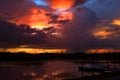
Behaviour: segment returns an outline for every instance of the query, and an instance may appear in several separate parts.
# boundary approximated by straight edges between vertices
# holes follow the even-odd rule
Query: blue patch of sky
[[[90,0],[84,5],[87,7],[91,7],[92,5],[96,0]]]
[[[47,4],[48,3],[42,0],[33,0],[34,3],[39,6],[46,6]]]

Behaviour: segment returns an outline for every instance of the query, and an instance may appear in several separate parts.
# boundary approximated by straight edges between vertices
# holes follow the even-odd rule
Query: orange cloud
[[[68,11],[63,10],[61,11],[62,10],[57,10],[49,12],[40,8],[32,8],[29,13],[25,16],[22,16],[18,18],[20,19],[8,20],[11,22],[15,23],[19,25],[20,24],[25,24],[29,25],[33,28],[41,29],[46,28],[52,26],[56,27],[60,27],[61,26],[60,23],[61,25],[63,20],[63,24],[64,22],[64,20],[72,20],[73,18],[73,13]],[[58,17],[56,20],[57,22],[58,20],[58,22],[54,23],[48,23],[53,19],[51,17],[55,15],[59,16]],[[51,16],[47,16],[46,14],[48,14],[51,13]],[[61,24],[60,22],[59,21],[61,21]]]
[[[113,20],[112,24],[117,25],[119,25],[120,27],[120,19],[116,19],[114,20]]]
[[[101,39],[105,39],[108,38],[114,34],[112,31],[108,31],[110,30],[110,27],[106,26],[102,27],[104,28],[99,28],[94,31],[93,30],[93,34],[96,38],[97,37]]]
[[[54,9],[58,9],[62,8],[67,10],[67,9],[71,8],[74,4],[74,0],[46,0],[50,2],[50,6]]]
[[[118,49],[89,49],[91,50],[87,50],[86,53],[109,53],[116,52],[120,52],[120,50]]]
[[[101,39],[105,39],[109,37],[108,36],[112,34],[112,32],[108,32],[104,30],[101,30],[96,32],[95,31],[94,36],[102,37],[101,38]]]
[[[20,16],[19,19],[15,20],[16,19],[12,20],[8,20],[11,22],[15,23],[19,25],[22,24],[26,24],[31,26],[29,27],[40,29],[51,26],[48,24],[50,20],[50,17],[46,16],[46,12],[47,14],[48,12],[40,8],[41,9],[37,8],[32,8],[28,14],[24,16]]]
[[[43,28],[49,25],[48,24],[48,23],[50,19],[49,17],[45,15],[47,12],[47,11],[40,9],[36,9],[34,8],[30,11],[32,11],[32,13],[29,20],[29,23],[28,23],[31,27],[36,28]]]

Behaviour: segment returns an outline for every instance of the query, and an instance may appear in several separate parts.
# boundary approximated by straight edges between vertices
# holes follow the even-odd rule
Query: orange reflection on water
[[[32,54],[45,53],[65,53],[66,51],[66,49],[44,49],[30,48],[10,48],[6,49],[0,49],[0,52],[8,52],[15,53],[20,52],[24,52]]]

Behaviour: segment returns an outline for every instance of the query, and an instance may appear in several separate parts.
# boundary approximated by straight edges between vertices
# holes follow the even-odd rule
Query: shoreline
[[[66,54],[61,54],[63,53],[59,54],[48,53],[42,54],[35,54],[21,53],[0,53],[0,61],[32,61],[47,60],[57,60],[55,59],[60,60],[85,60],[85,59],[89,61],[90,60],[116,60],[120,61],[120,54],[119,53],[115,53],[103,54],[90,54],[80,53]]]

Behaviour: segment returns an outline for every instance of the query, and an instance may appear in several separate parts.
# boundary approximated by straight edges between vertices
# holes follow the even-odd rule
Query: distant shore
[[[88,59],[93,60],[99,59],[108,60],[120,60],[120,53],[113,53],[99,54],[89,54],[79,53],[67,54],[69,53],[65,54],[61,54],[63,53],[59,54],[52,53],[38,54],[30,54],[22,52],[16,53],[15,53],[4,52],[0,53],[0,61],[27,61],[42,60],[50,60],[54,59],[69,60],[77,60],[81,59],[79,60],[85,59],[90,60]]]

